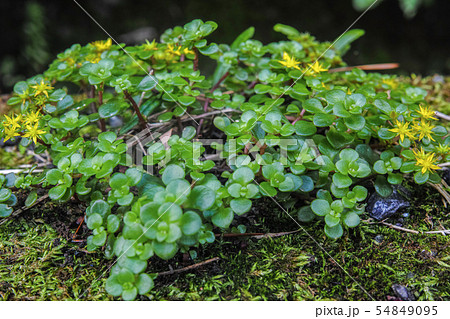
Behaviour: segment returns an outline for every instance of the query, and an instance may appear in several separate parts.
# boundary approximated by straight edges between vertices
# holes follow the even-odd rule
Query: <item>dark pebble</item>
[[[432,78],[432,81],[435,83],[444,83],[445,81],[444,77],[440,75],[436,75],[438,74],[434,75]]]
[[[446,168],[443,170],[442,177],[445,181],[446,183],[450,185],[450,169]]]
[[[375,236],[374,240],[379,243],[381,243],[383,240],[383,236],[382,235],[379,235]]]
[[[16,137],[14,140],[10,139],[5,142],[3,138],[0,139],[0,147],[14,146],[19,144],[19,143],[21,139],[20,137]]]
[[[399,190],[403,193],[407,193],[407,190],[402,187],[394,187],[393,193],[389,196],[385,198],[381,196],[375,192],[370,196],[366,209],[371,217],[377,220],[382,220],[387,218],[395,214],[401,210],[405,208],[410,207],[409,201],[401,194],[400,194]]]
[[[404,301],[414,301],[415,299],[414,295],[404,286],[399,284],[395,284],[391,286],[396,296],[400,298]]]

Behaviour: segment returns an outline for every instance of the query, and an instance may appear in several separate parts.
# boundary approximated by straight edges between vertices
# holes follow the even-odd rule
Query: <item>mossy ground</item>
[[[407,286],[418,300],[450,300],[450,236],[413,234],[392,229],[384,225],[364,222],[357,228],[346,233],[340,240],[332,241],[324,237],[322,221],[303,225],[304,229],[297,233],[276,238],[254,239],[219,238],[216,242],[199,249],[197,260],[184,260],[180,254],[168,262],[152,259],[149,267],[155,272],[181,268],[217,256],[220,260],[184,273],[162,276],[156,279],[156,287],[146,296],[140,296],[145,300],[371,300],[369,294],[376,300],[386,300],[393,295],[392,284],[401,284]],[[71,237],[77,227],[77,218],[83,215],[83,208],[75,203],[58,207],[50,203],[42,203],[0,226],[0,300],[111,300],[103,288],[112,261],[103,259],[102,253],[87,254],[82,247],[84,243],[72,243]],[[432,188],[415,186],[411,196],[411,206],[407,211],[411,216],[403,219],[403,227],[420,231],[450,229],[450,209],[444,206],[441,195]],[[238,221],[247,225],[247,231],[269,233],[297,230],[298,226],[271,199],[256,203],[248,218],[243,218]],[[415,78],[413,83],[430,91],[430,104],[447,114],[450,79],[446,78],[444,84],[435,84],[431,78]],[[86,238],[87,230],[83,227],[79,238]],[[386,222],[396,224],[400,215]],[[382,235],[382,242],[374,240],[377,235]],[[295,210],[289,210],[290,214],[296,219]],[[358,282],[368,293],[364,292]],[[323,247],[327,255],[318,245]]]
[[[376,300],[385,300],[394,295],[391,286],[397,283],[407,286],[419,300],[450,300],[450,236],[413,234],[392,229],[384,225],[364,223],[359,227],[346,233],[340,240],[332,241],[324,237],[321,221],[303,225],[306,231],[275,238],[256,239],[234,238],[220,238],[214,243],[199,249],[197,260],[183,260],[181,255],[168,262],[152,259],[151,270],[157,272],[180,268],[217,256],[220,260],[184,273],[162,276],[156,279],[156,287],[142,300],[371,300],[358,283]],[[71,242],[69,235],[75,231],[76,222],[71,229],[63,229],[50,221],[46,216],[67,211],[67,207],[56,207],[51,203],[43,204],[0,226],[0,299],[5,300],[110,300],[103,288],[105,277],[112,262],[102,258],[102,253],[87,254],[78,243]],[[444,207],[440,194],[425,186],[414,190],[412,206],[408,211],[411,216],[404,219],[403,227],[423,231],[450,228],[449,209]],[[248,218],[239,221],[248,225],[248,232],[277,232],[297,230],[298,226],[269,199],[257,204]],[[77,206],[72,205],[68,215],[74,219],[83,211]],[[373,239],[378,235],[383,235],[381,244]],[[387,221],[395,225],[399,217]],[[345,268],[345,273],[335,261]],[[323,246],[327,254],[316,243]]]

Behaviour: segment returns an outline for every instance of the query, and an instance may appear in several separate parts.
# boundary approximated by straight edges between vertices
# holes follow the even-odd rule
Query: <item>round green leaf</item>
[[[101,226],[102,226],[103,222],[102,216],[96,213],[95,213],[87,217],[86,223],[89,229],[95,229]]]
[[[386,174],[387,172],[387,170],[384,161],[380,160],[379,160],[377,161],[376,161],[373,167],[374,171],[378,173],[379,174]]]
[[[124,186],[128,185],[129,179],[128,181],[128,177],[125,174],[121,173],[115,173],[111,178],[109,183],[110,185],[113,189],[120,189]]]
[[[129,180],[128,185],[133,186],[137,185],[140,181],[143,175],[141,171],[140,171],[136,168],[133,167],[128,169],[127,170],[125,173]]]
[[[429,178],[429,172],[421,173],[423,172],[419,171],[414,174],[414,179],[417,184],[423,184],[427,182]]]
[[[232,176],[235,181],[243,185],[247,184],[254,179],[254,174],[252,170],[248,167],[242,167],[240,168],[239,168],[234,172]]]
[[[315,215],[311,209],[311,207],[309,206],[304,206],[298,210],[298,219],[302,222],[308,222],[312,221],[315,217]]]
[[[154,286],[154,283],[152,278],[147,274],[140,274],[137,281],[136,286],[138,288],[140,296],[141,295],[148,293]]]
[[[233,221],[234,215],[233,210],[230,208],[221,208],[213,215],[211,221],[212,219],[213,224],[221,228],[228,228],[232,221]]]
[[[99,107],[98,111],[100,118],[109,118],[118,114],[121,108],[121,104],[119,101],[113,100],[114,101],[109,101],[106,103],[105,103]]]
[[[6,188],[2,188],[1,190],[0,188],[0,202],[3,202],[7,200],[11,196],[12,192],[11,190]]]
[[[151,90],[156,87],[157,83],[156,79],[152,76],[145,76],[139,84],[137,88],[139,90],[143,91],[147,91]]]
[[[319,113],[323,113],[324,111],[324,109],[321,102],[317,99],[316,98],[313,98],[306,100],[302,105],[302,107],[307,111],[314,114]]]
[[[309,136],[313,135],[317,132],[317,128],[316,127],[312,122],[300,120],[295,123],[294,126],[296,134],[302,136]]]
[[[259,186],[260,190],[262,195],[272,197],[276,196],[277,192],[278,191],[269,184],[271,183],[266,182],[262,182]]]
[[[61,172],[57,169],[50,169],[46,174],[46,178],[47,182],[53,185],[54,185],[58,184],[59,180],[63,179],[62,178],[62,172]]]
[[[349,176],[338,173],[335,173],[332,178],[334,184],[339,188],[344,188],[348,187],[352,184],[352,180]]]
[[[11,208],[5,204],[0,204],[0,217],[6,217],[10,216],[13,210],[12,208]]]
[[[330,213],[331,209],[330,205],[327,200],[321,199],[315,199],[311,204],[311,208],[314,213],[319,216],[324,216]]]
[[[166,185],[171,181],[175,179],[180,179],[184,178],[185,173],[183,168],[178,165],[174,164],[170,164],[165,168],[163,173],[162,176],[162,180]]]
[[[236,214],[241,215],[247,212],[251,209],[252,203],[252,201],[248,199],[244,199],[240,198],[242,199],[235,199],[231,200],[230,205],[231,208]]]
[[[37,193],[36,191],[32,191],[27,197],[27,199],[25,201],[25,206],[28,207],[29,207],[35,203],[37,199]]]
[[[188,212],[184,213],[181,219],[181,228],[182,232],[186,235],[193,235],[197,233],[199,231],[202,224],[202,220],[198,214],[192,211],[186,211]]]
[[[346,226],[349,227],[355,227],[359,225],[360,221],[360,217],[354,212],[350,212],[346,214],[343,221]]]
[[[193,203],[193,207],[202,211],[207,210],[213,206],[215,202],[215,192],[207,186],[200,185],[193,188],[189,196],[189,200]]]
[[[116,276],[111,276],[106,280],[105,289],[107,293],[113,296],[120,296],[122,293],[122,285],[117,281]]]
[[[195,128],[191,126],[188,126],[184,128],[182,132],[182,138],[187,139],[185,140],[190,140],[195,137],[196,133],[196,129]]]
[[[68,188],[64,185],[59,185],[61,186],[56,186],[50,189],[48,194],[49,194],[50,199],[54,200],[58,200],[62,198],[64,195],[67,189]]]
[[[333,216],[329,214],[328,213],[325,217],[325,221],[327,226],[329,227],[333,227],[339,224],[340,220],[340,218]]]
[[[123,290],[122,295],[123,300],[126,301],[131,301],[135,299],[137,295],[137,289],[136,287],[132,287],[132,288],[127,290]]]
[[[178,99],[179,103],[183,105],[184,106],[188,106],[192,104],[196,101],[196,98],[192,96],[182,95],[183,96],[179,96]]]
[[[337,225],[333,227],[329,227],[328,225],[325,225],[324,229],[327,236],[332,239],[336,239],[340,238],[343,234],[343,229],[341,225],[342,224],[337,224]]]
[[[114,233],[119,229],[120,223],[120,219],[115,215],[112,214],[107,217],[107,229],[109,233]]]
[[[336,116],[332,114],[319,113],[314,115],[313,120],[314,125],[318,127],[327,127],[332,125],[336,118]]]
[[[154,241],[153,244],[153,248],[156,255],[162,259],[167,260],[171,258],[175,255],[178,250],[178,247],[176,243],[172,243],[160,242]]]
[[[87,211],[87,215],[89,216],[94,213],[96,213],[103,217],[105,217],[110,211],[110,205],[103,200],[100,199],[90,203],[91,204],[89,210]]]
[[[364,127],[366,122],[363,116],[359,115],[352,115],[348,117],[344,119],[344,121],[348,128],[353,130],[356,131],[362,130]]]
[[[378,175],[376,179],[374,184],[376,192],[382,196],[383,197],[387,197],[391,195],[393,191],[392,186],[387,182],[385,177],[380,175]]]

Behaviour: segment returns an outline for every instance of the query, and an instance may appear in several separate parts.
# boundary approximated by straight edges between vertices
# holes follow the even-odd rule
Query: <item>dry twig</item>
[[[215,257],[205,261],[188,266],[183,268],[167,271],[158,273],[157,275],[159,276],[170,275],[184,272],[201,267],[205,265],[219,260],[221,258],[217,257]]]
[[[0,221],[0,225],[1,225],[10,219],[10,218],[18,216],[18,215],[27,210],[31,208],[44,200],[48,198],[48,194],[45,195],[39,198],[30,206],[29,207],[25,206],[13,212],[10,216],[5,218]]]

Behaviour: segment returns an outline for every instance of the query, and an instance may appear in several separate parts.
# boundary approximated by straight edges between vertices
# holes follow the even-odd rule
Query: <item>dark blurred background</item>
[[[167,28],[183,24],[195,18],[217,21],[219,28],[209,37],[209,41],[229,43],[241,32],[250,26],[256,27],[255,38],[265,43],[285,39],[282,35],[272,31],[276,23],[288,24],[303,32],[309,32],[322,41],[335,39],[348,27],[373,0],[294,0],[290,1],[258,0],[159,1],[121,0],[77,0],[115,39],[130,44],[157,37]],[[345,59],[351,65],[377,63],[400,62],[400,69],[391,72],[401,74],[449,74],[450,66],[449,47],[450,35],[450,0],[382,0],[352,27],[366,30],[366,35],[353,44]],[[72,0],[0,0],[1,45],[0,50],[0,93],[8,93],[16,82],[43,71],[58,53],[75,43],[83,44],[108,37]]]

